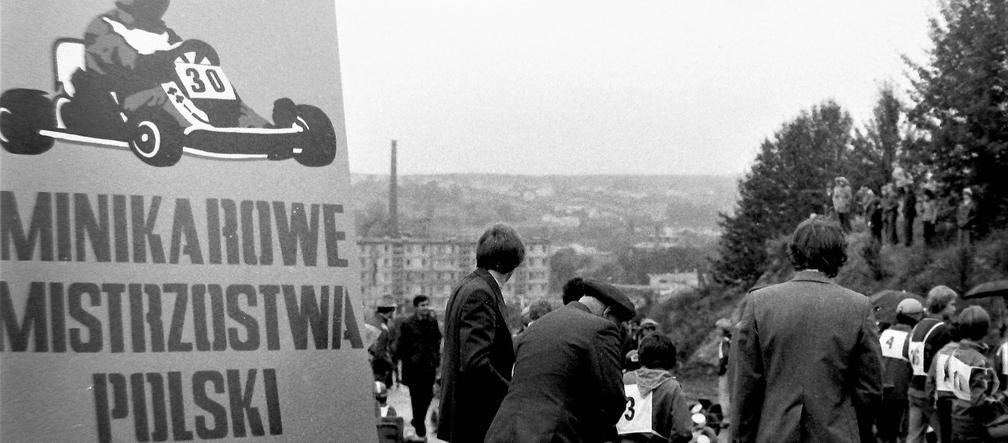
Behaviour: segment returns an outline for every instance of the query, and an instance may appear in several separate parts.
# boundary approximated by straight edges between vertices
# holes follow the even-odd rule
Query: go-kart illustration
[[[179,161],[183,153],[221,159],[295,159],[305,166],[325,166],[335,159],[337,140],[331,121],[319,108],[308,105],[295,105],[289,98],[275,100],[271,123],[257,116],[262,125],[242,125],[243,118],[252,112],[240,100],[220,65],[218,55],[210,45],[198,40],[187,40],[180,43],[150,67],[150,84],[134,88],[150,87],[157,95],[142,106],[126,106],[114,90],[101,82],[93,81],[86,70],[84,41],[79,39],[58,39],[53,46],[55,93],[26,89],[11,89],[0,95],[0,144],[9,153],[33,155],[48,151],[57,139],[71,142],[129,148],[141,161],[154,166],[171,166]]]

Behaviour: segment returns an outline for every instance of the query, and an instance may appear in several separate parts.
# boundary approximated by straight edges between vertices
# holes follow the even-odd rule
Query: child
[[[676,366],[676,348],[669,338],[660,334],[646,336],[642,341],[638,351],[642,368],[624,373],[624,384],[628,399],[627,412],[621,417],[617,427],[623,442],[689,442],[692,436],[692,426],[690,414],[680,383],[669,372]],[[642,407],[651,409],[650,417],[634,413]]]
[[[999,392],[997,378],[991,365],[985,356],[988,350],[982,340],[987,334],[991,318],[983,308],[976,306],[970,306],[962,311],[958,318],[959,334],[961,338],[958,348],[952,350],[944,368],[936,368],[936,379],[943,372],[948,374],[955,397],[952,401],[951,420],[952,441],[967,443],[989,441],[986,424],[1004,412],[1006,406],[1004,394]]]

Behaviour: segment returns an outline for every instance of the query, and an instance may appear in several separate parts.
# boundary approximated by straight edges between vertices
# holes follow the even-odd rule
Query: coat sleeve
[[[495,300],[492,294],[482,289],[477,289],[466,296],[460,309],[459,328],[460,347],[459,351],[460,359],[459,376],[472,377],[478,380],[493,385],[488,387],[494,392],[506,390],[510,378],[506,376],[493,367],[490,356],[492,345],[495,339],[496,327],[496,316],[493,307]]]
[[[670,443],[689,442],[692,437],[692,422],[689,407],[684,397],[683,389],[678,385],[673,392],[672,407],[670,412],[672,427],[669,433],[668,442]]]
[[[626,399],[622,380],[620,351],[621,347],[621,336],[618,325],[609,322],[604,328],[600,329],[592,341],[594,348],[591,354],[592,360],[592,373],[595,378],[600,405],[600,415],[606,421],[600,424],[605,437],[612,438],[616,436],[615,426],[625,409]]]
[[[733,382],[731,392],[732,406],[730,410],[732,431],[731,442],[752,442],[756,441],[766,384],[758,332],[754,312],[754,300],[752,294],[748,294],[745,299],[745,303],[737,331],[734,335],[730,351],[729,364]]]
[[[870,306],[866,300],[863,315],[862,325],[860,330],[858,343],[852,355],[852,360],[849,374],[852,379],[853,393],[853,399],[857,412],[859,429],[863,439],[872,435],[872,428],[876,414],[882,401],[882,359],[880,345]]]

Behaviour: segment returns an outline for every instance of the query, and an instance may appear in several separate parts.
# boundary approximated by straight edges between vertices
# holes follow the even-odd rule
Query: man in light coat
[[[865,296],[835,284],[832,279],[846,260],[844,234],[836,223],[813,217],[801,223],[793,233],[788,246],[790,258],[797,272],[791,281],[758,289],[747,294],[739,327],[733,338],[730,361],[733,377],[731,418],[732,442],[873,442],[872,422],[881,400],[882,384],[880,347],[869,300]]]

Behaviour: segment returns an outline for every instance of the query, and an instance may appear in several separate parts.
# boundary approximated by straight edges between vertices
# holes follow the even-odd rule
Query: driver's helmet
[[[117,0],[115,3],[118,8],[129,13],[142,20],[152,21],[156,21],[161,19],[169,7],[170,0]]]

